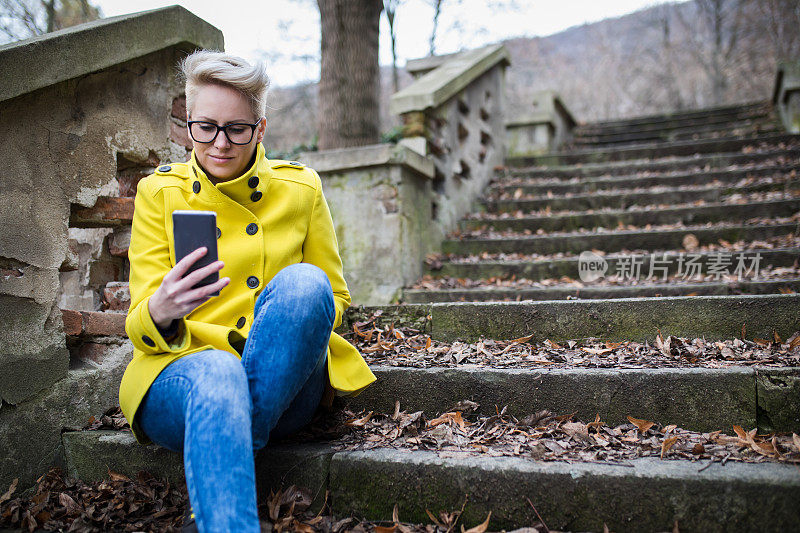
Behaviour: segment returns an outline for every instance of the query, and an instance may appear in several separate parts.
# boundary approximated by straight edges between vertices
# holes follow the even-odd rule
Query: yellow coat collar
[[[267,159],[262,143],[257,143],[255,159],[253,163],[241,176],[221,183],[213,184],[197,161],[195,151],[192,150],[189,165],[194,176],[209,187],[214,187],[229,198],[240,204],[252,203],[252,194],[258,192],[265,195],[272,176],[272,171],[270,163]],[[254,176],[257,180],[250,181]],[[250,186],[255,183],[255,187]]]

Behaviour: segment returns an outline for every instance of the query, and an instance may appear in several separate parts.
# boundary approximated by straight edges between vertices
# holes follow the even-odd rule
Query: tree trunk
[[[327,149],[366,145],[379,142],[380,115],[379,111],[380,75],[378,59],[379,33],[379,19],[382,8],[382,0],[317,0],[320,13],[321,27],[321,75],[319,87],[318,149]]]

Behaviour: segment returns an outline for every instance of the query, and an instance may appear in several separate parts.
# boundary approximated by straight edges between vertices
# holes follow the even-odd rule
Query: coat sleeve
[[[303,246],[303,262],[309,263],[319,267],[326,273],[332,286],[335,308],[334,329],[341,324],[344,310],[350,305],[351,299],[343,274],[342,262],[339,254],[338,243],[331,215],[323,193],[321,181],[315,170],[311,169],[314,174],[316,190],[307,233]]]
[[[167,272],[173,267],[170,256],[169,243],[165,221],[164,205],[159,193],[152,193],[152,176],[140,181],[136,193],[130,245],[128,253],[130,266],[129,285],[131,302],[126,321],[126,332],[134,346],[146,354],[173,353],[179,352],[189,346],[190,334],[183,317],[178,324],[178,335],[170,341],[165,340],[149,313],[149,299],[158,288]]]

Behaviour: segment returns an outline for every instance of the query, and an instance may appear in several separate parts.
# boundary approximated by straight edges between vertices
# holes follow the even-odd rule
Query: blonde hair
[[[238,91],[247,98],[255,118],[262,118],[265,114],[267,93],[270,82],[265,65],[261,62],[252,65],[240,57],[230,55],[223,52],[211,50],[197,50],[186,57],[181,61],[180,66],[185,82],[187,116],[189,115],[199,88],[204,84],[220,84],[228,86]]]

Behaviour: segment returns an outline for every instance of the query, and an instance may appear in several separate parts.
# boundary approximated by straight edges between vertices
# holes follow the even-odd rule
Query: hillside
[[[645,9],[626,15],[572,28],[546,37],[519,37],[504,41],[511,55],[512,64],[507,74],[507,98],[510,115],[528,112],[533,92],[546,89],[556,90],[580,122],[769,99],[771,94],[777,62],[783,58],[800,58],[800,14],[794,0],[774,0],[767,2],[752,0],[730,0],[720,3],[718,30],[714,32],[713,0],[694,0],[690,2],[666,4]],[[316,84],[274,89],[270,105],[274,108],[268,117],[270,125],[267,141],[269,149],[284,152],[313,141],[315,128]],[[382,68],[382,131],[389,131],[398,120],[388,114],[388,101],[391,94],[391,68]],[[410,77],[403,71],[401,87],[410,83]]]

